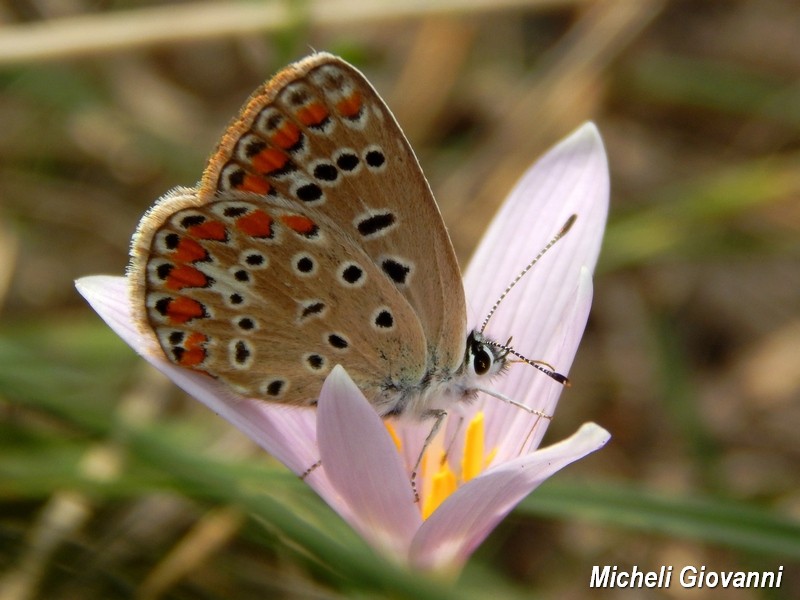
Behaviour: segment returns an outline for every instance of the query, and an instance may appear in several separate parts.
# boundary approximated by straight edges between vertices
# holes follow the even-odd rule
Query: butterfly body
[[[455,400],[474,397],[474,380],[496,373],[505,364],[505,353],[466,328],[466,306],[458,263],[437,206],[411,148],[385,104],[362,75],[342,60],[321,52],[290,66],[254,93],[224,135],[196,188],[178,188],[164,196],[143,218],[133,239],[129,274],[135,315],[143,330],[153,333],[168,360],[221,380],[239,394],[292,405],[313,405],[325,376],[335,364],[342,364],[381,415],[429,416]]]

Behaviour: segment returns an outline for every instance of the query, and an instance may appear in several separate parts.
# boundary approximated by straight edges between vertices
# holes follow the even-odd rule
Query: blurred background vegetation
[[[625,592],[587,590],[591,566],[705,565],[709,570],[771,570],[786,566],[781,590],[728,590],[729,598],[791,598],[800,594],[800,145],[800,5],[794,0],[431,1],[177,2],[14,0],[0,9],[0,598],[150,598],[205,599],[379,597],[616,598]],[[73,279],[95,273],[123,274],[130,236],[141,214],[167,189],[195,182],[218,136],[250,91],[282,66],[313,49],[337,52],[361,68],[387,101],[412,141],[435,192],[464,265],[486,224],[520,173],[544,150],[586,119],[596,120],[607,144],[613,184],[610,223],[595,283],[595,302],[587,332],[547,440],[558,440],[591,419],[613,434],[610,446],[560,474],[525,501],[481,547],[454,588],[408,574],[382,562],[307,488],[224,423],[153,372],[105,326],[74,291]],[[625,597],[683,597],[680,588]],[[698,590],[691,598],[722,597],[721,590]]]

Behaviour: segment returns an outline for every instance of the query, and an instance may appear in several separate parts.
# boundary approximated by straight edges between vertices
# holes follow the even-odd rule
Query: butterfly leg
[[[534,409],[507,396],[497,391],[486,388],[476,386],[473,389],[484,393],[525,411],[531,414],[548,420],[552,420],[552,416],[536,409]]]
[[[318,460],[304,471],[300,476],[300,479],[303,481],[312,473],[318,468],[322,465],[322,461]]]
[[[434,422],[430,431],[424,441],[423,446],[411,472],[411,485],[415,500],[415,503],[419,503],[420,499],[416,484],[416,479],[424,454],[438,432],[444,420],[448,413],[445,410],[438,409],[425,412],[425,418],[433,418]]]

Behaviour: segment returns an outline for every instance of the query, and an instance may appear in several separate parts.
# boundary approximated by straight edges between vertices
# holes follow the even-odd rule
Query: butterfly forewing
[[[330,54],[317,54],[289,67],[253,95],[234,124],[226,133],[203,178],[203,193],[232,189],[255,190],[268,195],[276,193],[328,215],[361,247],[408,298],[428,337],[429,347],[440,355],[433,361],[452,369],[461,363],[466,332],[465,302],[457,261],[430,189],[408,142],[384,102],[356,69]]]
[[[465,304],[457,263],[439,212],[413,153],[389,110],[359,72],[336,57],[320,53],[287,68],[256,92],[225,134],[197,189],[176,191],[164,198],[143,220],[134,242],[132,270],[134,306],[145,306],[142,317],[154,331],[169,360],[220,378],[241,393],[281,402],[306,403],[317,397],[322,379],[334,364],[341,363],[372,400],[386,388],[412,388],[438,370],[451,374],[462,362],[465,333]]]

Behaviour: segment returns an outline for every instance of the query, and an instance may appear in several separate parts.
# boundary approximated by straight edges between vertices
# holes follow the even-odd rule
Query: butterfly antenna
[[[507,354],[512,354],[520,360],[514,362],[522,362],[535,368],[557,382],[567,387],[571,387],[568,377],[555,371],[554,367],[545,361],[529,359],[509,346],[510,338],[506,345],[494,342],[490,340],[484,340],[484,343],[503,350]]]
[[[480,329],[482,335],[491,318],[499,306],[508,294],[527,273],[542,257],[547,251],[551,248],[568,232],[575,222],[577,218],[577,214],[572,214],[567,220],[558,232],[542,249],[538,254],[519,274],[508,286],[501,295],[490,310]],[[534,361],[524,360],[532,365]]]

